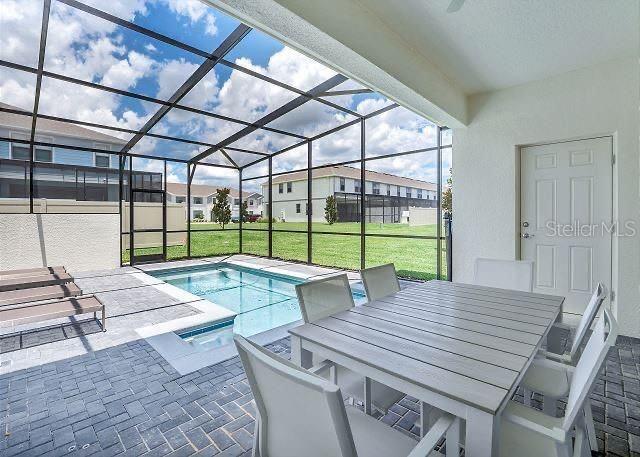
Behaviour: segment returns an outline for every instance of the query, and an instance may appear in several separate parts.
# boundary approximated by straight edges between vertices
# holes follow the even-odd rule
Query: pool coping
[[[238,315],[234,311],[167,283],[151,275],[150,273],[214,265],[223,263],[279,275],[305,280],[343,273],[347,273],[354,290],[364,294],[359,274],[342,270],[307,265],[265,258],[235,255],[135,266],[149,281],[161,281],[153,286],[201,312],[195,315],[137,328],[136,332],[143,338],[181,375],[185,375],[210,365],[227,360],[237,355],[237,351],[233,343],[219,347],[211,348],[182,339],[177,332],[184,331],[200,326],[217,324],[233,318]],[[302,320],[298,320],[254,335],[247,338],[262,345],[268,344],[288,336],[288,330],[301,324]]]

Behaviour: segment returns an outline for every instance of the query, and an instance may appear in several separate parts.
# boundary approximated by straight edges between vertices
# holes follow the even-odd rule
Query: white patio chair
[[[394,263],[390,263],[361,270],[360,273],[364,286],[368,301],[373,301],[388,296],[401,290],[400,284],[396,272]],[[423,430],[427,430],[431,424],[435,422],[443,412],[421,401],[420,408],[420,416],[418,426]]]
[[[607,294],[605,285],[599,283],[594,292],[583,314],[572,340],[570,351],[565,354],[556,354],[551,352],[541,351],[540,355],[546,358],[536,358],[526,373],[521,383],[523,389],[524,401],[526,405],[530,405],[531,399],[531,392],[537,392],[543,395],[543,411],[547,414],[555,417],[557,410],[557,400],[566,397],[569,392],[569,381],[564,370],[556,369],[558,363],[574,366],[580,358],[583,343],[592,325]],[[592,450],[597,450],[597,443],[595,439],[595,427],[592,419],[591,404],[588,398],[585,405],[586,423],[589,434],[589,440]],[[556,363],[547,364],[545,360],[551,360]]]
[[[350,406],[345,406],[339,387],[313,373],[326,370],[330,362],[307,371],[236,334],[234,339],[256,403],[257,415],[255,423],[253,457],[399,457],[403,456],[422,457],[442,455],[433,449],[444,435],[456,441],[458,420],[450,415],[443,416],[419,442]]]
[[[551,417],[540,411],[510,400],[502,415],[502,421],[500,425],[500,455],[506,457],[543,457],[586,457],[590,455],[588,431],[585,425],[586,414],[585,405],[593,388],[609,350],[615,343],[618,334],[617,323],[608,310],[605,310],[602,318],[597,324],[575,368],[548,360],[543,361],[550,367],[554,366],[560,374],[569,380],[569,390],[565,415],[561,418]]]
[[[580,320],[571,341],[571,346],[569,352],[558,354],[553,352],[547,351],[543,353],[544,356],[562,363],[567,363],[572,365],[576,364],[580,356],[583,342],[597,315],[607,295],[607,289],[602,283],[598,283]],[[570,327],[562,323],[558,323],[553,326],[559,328],[569,329]]]
[[[474,284],[492,287],[530,292],[533,284],[533,261],[522,261],[481,258],[477,258],[475,262],[474,273]]]
[[[306,323],[312,323],[342,311],[345,311],[355,306],[347,275],[341,274],[320,279],[296,285],[296,293],[300,306],[303,319]],[[365,378],[357,373],[340,366],[336,365],[334,372],[334,382],[339,385],[345,395],[359,401],[365,401],[364,395],[365,389]],[[371,405],[385,414],[391,406],[400,400],[405,395],[396,390],[371,380]],[[321,361],[314,354],[313,361],[314,366]]]
[[[363,282],[368,301],[374,301],[400,291],[400,284],[398,280],[394,264],[391,263],[370,268],[364,269],[360,271],[361,278]]]

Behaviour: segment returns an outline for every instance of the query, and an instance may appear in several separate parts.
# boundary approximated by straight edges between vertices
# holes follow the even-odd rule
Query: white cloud
[[[42,14],[42,4],[36,1],[2,0],[2,12],[0,16],[0,51],[0,58],[6,60],[30,66],[37,66],[38,51]]]
[[[172,12],[173,12],[186,17],[193,23],[199,22],[201,20],[205,20],[205,30],[208,35],[215,36],[218,32],[214,13],[212,8],[208,7],[205,3],[199,0],[164,0]]]
[[[31,111],[33,109],[34,103],[36,79],[35,75],[10,69],[5,67],[0,67],[0,102],[6,103],[17,107]]]
[[[197,70],[200,65],[180,59],[181,60],[171,60],[163,64],[159,70],[158,75],[158,80],[159,90],[156,97],[167,100],[188,78],[193,73]],[[210,71],[183,99],[180,104],[182,104],[202,109],[208,104],[215,100],[219,90],[217,77],[214,71]]]
[[[141,78],[149,75],[150,71],[154,68],[155,64],[154,60],[144,55],[134,51],[132,51],[128,54],[127,59],[121,60],[109,67],[107,71],[105,72],[101,82],[104,85],[116,88],[129,88],[135,82]]]
[[[144,46],[147,51],[153,53],[158,51],[158,49],[151,43],[149,43]]]
[[[238,179],[239,175],[237,171],[232,169],[208,166],[202,165],[198,165],[194,176],[193,183],[211,185],[222,187],[238,188]]]

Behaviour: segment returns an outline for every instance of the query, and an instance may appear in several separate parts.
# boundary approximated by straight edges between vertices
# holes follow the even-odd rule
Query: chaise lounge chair
[[[42,274],[30,276],[23,276],[4,278],[0,279],[0,292],[14,290],[65,284],[73,281],[73,277],[64,271],[51,274]]]
[[[102,330],[106,332],[106,314],[104,304],[96,297],[91,295],[80,297],[73,297],[53,302],[29,304],[16,306],[7,306],[0,309],[0,324],[7,323],[11,325],[17,325],[45,321],[53,319],[94,312],[94,319],[97,318],[96,312],[101,311],[101,318]]]
[[[42,267],[38,268],[22,269],[6,270],[0,271],[0,280],[22,277],[36,276],[43,275],[61,273],[66,273],[66,270],[64,266],[56,266],[52,267]]]
[[[61,299],[67,297],[72,297],[82,295],[82,291],[73,281],[65,284],[59,284],[41,287],[37,287],[25,289],[12,290],[0,292],[0,306],[11,305],[53,299]]]

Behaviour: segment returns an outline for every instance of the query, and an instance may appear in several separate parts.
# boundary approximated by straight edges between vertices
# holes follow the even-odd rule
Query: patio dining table
[[[435,280],[414,285],[381,299],[364,304],[315,322],[290,329],[293,361],[306,368],[311,367],[311,355],[315,353],[366,377],[392,387],[436,408],[448,412],[466,421],[465,452],[466,457],[488,457],[498,455],[500,415],[515,391],[551,327],[561,314],[564,297]],[[369,408],[365,391],[365,408]],[[368,381],[365,390],[371,390]]]

